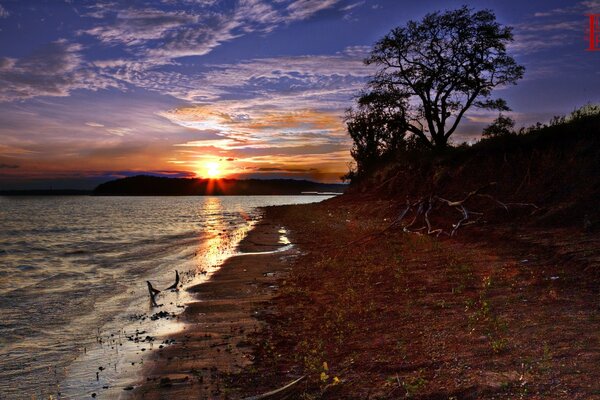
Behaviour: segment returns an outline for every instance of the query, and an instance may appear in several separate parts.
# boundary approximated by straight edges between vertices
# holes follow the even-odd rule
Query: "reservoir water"
[[[0,399],[90,398],[93,392],[101,398],[102,390],[127,384],[144,360],[138,356],[141,351],[150,351],[157,343],[138,342],[138,338],[161,334],[161,329],[173,329],[174,318],[151,320],[156,311],[149,305],[146,279],[161,290],[174,283],[175,269],[180,272],[184,286],[201,282],[236,250],[236,246],[260,216],[260,206],[317,202],[332,196],[304,195],[300,196],[154,197],[0,197]],[[171,316],[176,315],[191,298],[183,291],[164,293],[160,310]]]

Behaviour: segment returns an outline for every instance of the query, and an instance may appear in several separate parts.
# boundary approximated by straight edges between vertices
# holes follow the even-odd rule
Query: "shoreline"
[[[281,259],[293,254],[280,226],[263,217],[248,233],[238,246],[238,252],[227,258],[221,266],[207,281],[186,289],[194,301],[186,305],[178,319],[183,325],[183,330],[165,337],[169,344],[151,353],[145,361],[141,374],[144,380],[132,390],[123,392],[120,398],[131,399],[194,398],[229,398],[233,391],[226,377],[239,373],[253,362],[249,336],[257,332],[262,324],[259,320],[261,306],[273,298],[278,289],[277,282],[285,273],[286,263]]]

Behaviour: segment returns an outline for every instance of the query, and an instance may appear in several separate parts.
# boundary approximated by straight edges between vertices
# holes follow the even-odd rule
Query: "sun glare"
[[[205,164],[206,172],[206,176],[211,179],[216,179],[220,178],[222,173],[219,164],[216,162],[208,162]]]

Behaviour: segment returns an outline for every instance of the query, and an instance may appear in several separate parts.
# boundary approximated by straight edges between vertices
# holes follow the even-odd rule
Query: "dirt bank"
[[[253,338],[256,358],[253,366],[237,376],[236,385],[244,387],[247,394],[262,393],[308,373],[308,383],[299,388],[296,398],[375,399],[415,398],[420,399],[600,399],[600,298],[599,294],[600,238],[598,234],[574,229],[523,230],[519,221],[501,226],[465,228],[456,238],[439,238],[391,229],[382,235],[373,235],[388,226],[397,209],[393,202],[356,199],[344,196],[321,204],[272,208],[268,212],[268,219],[291,230],[291,238],[303,253],[290,264],[291,270],[263,320],[267,323]]]

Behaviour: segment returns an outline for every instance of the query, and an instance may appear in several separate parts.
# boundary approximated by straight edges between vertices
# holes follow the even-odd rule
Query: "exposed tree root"
[[[482,221],[485,215],[483,212],[475,211],[467,207],[466,203],[470,200],[476,197],[485,198],[490,200],[507,212],[512,208],[517,207],[529,207],[533,209],[532,214],[539,210],[539,207],[532,203],[506,203],[499,200],[490,194],[480,193],[487,189],[496,185],[496,182],[492,182],[468,193],[463,199],[454,201],[443,198],[434,194],[422,197],[415,201],[406,200],[406,205],[395,219],[385,228],[379,231],[347,243],[344,247],[359,244],[364,244],[382,235],[393,228],[401,226],[402,231],[419,234],[424,231],[429,235],[445,235],[452,237],[456,235],[460,228],[476,224]],[[431,216],[434,211],[439,212],[445,208],[454,209],[460,213],[460,217],[456,222],[452,224],[450,229],[446,229],[434,226],[431,221]],[[414,228],[414,226],[421,221],[424,225]]]
[[[455,236],[460,228],[466,226],[475,224],[481,221],[484,217],[484,213],[471,210],[467,207],[466,203],[474,197],[478,197],[490,199],[497,205],[501,207],[508,212],[511,207],[530,207],[534,209],[534,212],[540,209],[534,204],[530,203],[506,203],[499,200],[489,194],[481,193],[483,191],[497,184],[492,182],[470,192],[462,200],[449,200],[433,194],[427,197],[423,197],[412,203],[407,200],[407,206],[400,214],[399,218],[394,221],[393,225],[401,223],[407,215],[414,211],[412,219],[401,228],[406,232],[419,233],[424,230],[430,235],[442,235]],[[452,224],[451,229],[445,229],[433,226],[430,218],[432,211],[442,209],[443,206],[457,210],[461,216],[456,222]],[[416,229],[411,228],[421,219],[425,225]]]

